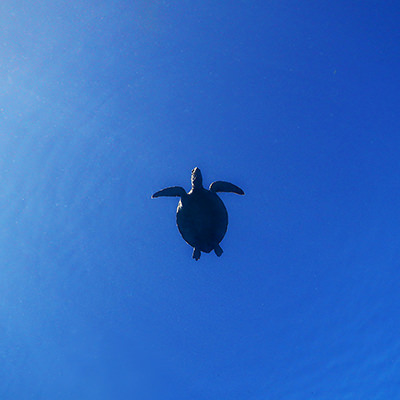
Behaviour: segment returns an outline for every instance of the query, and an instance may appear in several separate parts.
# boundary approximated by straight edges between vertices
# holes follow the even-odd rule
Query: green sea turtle
[[[193,258],[198,261],[202,251],[208,253],[214,250],[218,257],[222,255],[223,251],[219,244],[222,240],[226,232],[228,223],[228,216],[227,211],[222,201],[216,193],[219,192],[231,192],[243,195],[244,193],[242,189],[232,183],[221,181],[212,182],[208,190],[204,188],[202,182],[202,175],[200,169],[196,167],[192,170],[191,177],[192,188],[188,193],[181,187],[177,186],[165,188],[153,194],[152,198],[164,196],[173,197],[180,197],[176,215],[177,226],[184,240],[194,248],[193,253]]]

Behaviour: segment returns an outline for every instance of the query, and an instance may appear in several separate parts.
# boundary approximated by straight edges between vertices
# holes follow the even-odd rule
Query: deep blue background
[[[0,400],[46,399],[282,400],[400,399],[400,118],[400,29],[399,4],[394,1],[332,1],[328,2],[244,1],[34,1],[2,0],[0,9]],[[191,259],[191,248],[182,240],[175,226],[176,198],[149,199],[154,191],[174,184],[190,189],[190,170],[195,166],[201,167],[206,186],[214,180],[228,180],[242,187],[247,195],[221,194],[231,217],[222,257],[204,254],[198,263]]]

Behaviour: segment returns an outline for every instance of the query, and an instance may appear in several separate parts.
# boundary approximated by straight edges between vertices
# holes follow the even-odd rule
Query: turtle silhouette
[[[202,182],[202,175],[200,169],[196,167],[192,170],[191,177],[192,188],[188,193],[181,187],[177,186],[165,188],[153,194],[152,199],[163,196],[172,197],[181,197],[177,208],[176,217],[177,226],[183,238],[189,245],[193,247],[193,253],[192,257],[197,261],[201,257],[201,252],[210,253],[213,249],[218,257],[222,256],[223,251],[219,244],[225,235],[228,223],[228,214],[224,204],[217,194],[217,192],[231,192],[244,195],[243,190],[230,182],[218,181],[211,183],[209,190],[205,189]]]

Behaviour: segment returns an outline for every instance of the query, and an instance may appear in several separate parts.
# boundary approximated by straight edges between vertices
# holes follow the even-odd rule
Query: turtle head
[[[192,188],[201,188],[203,187],[202,180],[202,175],[200,169],[197,167],[196,167],[192,170],[191,177]]]

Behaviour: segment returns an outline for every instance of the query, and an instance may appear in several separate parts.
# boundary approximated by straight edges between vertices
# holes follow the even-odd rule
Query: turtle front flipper
[[[198,248],[194,248],[192,256],[192,259],[193,257],[196,261],[200,259],[201,253],[201,252]]]
[[[155,198],[163,196],[170,197],[182,197],[186,195],[186,193],[184,189],[181,187],[175,186],[173,187],[169,187],[156,192],[152,196],[152,198]]]
[[[219,181],[217,181],[210,184],[209,190],[213,192],[229,192],[238,193],[236,194],[244,195],[244,191],[239,187],[229,182]]]

